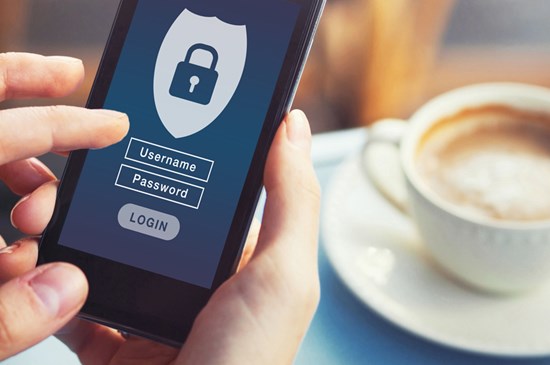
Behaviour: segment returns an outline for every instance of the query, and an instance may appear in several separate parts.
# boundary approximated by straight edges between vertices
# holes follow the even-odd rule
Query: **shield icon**
[[[154,72],[154,99],[158,114],[165,128],[176,138],[183,138],[199,132],[214,122],[230,102],[242,78],[247,56],[247,31],[245,25],[234,25],[226,23],[215,17],[205,17],[197,15],[186,9],[177,18],[166,35],[160,48]]]

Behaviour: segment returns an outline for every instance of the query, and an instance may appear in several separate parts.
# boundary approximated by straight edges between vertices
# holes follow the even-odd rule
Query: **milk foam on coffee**
[[[458,114],[440,121],[424,136],[419,148],[416,161],[418,170],[424,182],[443,199],[468,212],[487,218],[501,220],[528,221],[550,219],[550,116],[518,111],[508,107],[492,106],[462,111]]]

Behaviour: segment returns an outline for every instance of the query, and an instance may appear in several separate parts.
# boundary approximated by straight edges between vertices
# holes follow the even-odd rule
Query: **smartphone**
[[[291,105],[324,5],[324,0],[122,0],[87,106],[123,111],[129,115],[131,126],[127,138],[107,149],[79,151],[71,153],[60,186],[54,215],[41,240],[40,263],[63,261],[73,263],[82,269],[89,281],[91,292],[79,316],[120,330],[176,346],[184,342],[196,316],[216,289],[235,272],[261,190],[264,166],[274,134]]]

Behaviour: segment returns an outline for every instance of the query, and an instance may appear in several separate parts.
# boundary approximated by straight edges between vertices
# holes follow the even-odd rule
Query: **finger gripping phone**
[[[60,187],[54,215],[41,240],[40,262],[67,261],[80,267],[88,278],[91,292],[79,316],[114,328],[177,346],[183,343],[195,318],[213,293],[236,269],[262,186],[263,170],[270,144],[280,122],[288,112],[325,0],[122,0],[87,106],[123,111],[129,115],[131,126],[127,137],[118,144],[102,150],[78,151],[71,154]]]

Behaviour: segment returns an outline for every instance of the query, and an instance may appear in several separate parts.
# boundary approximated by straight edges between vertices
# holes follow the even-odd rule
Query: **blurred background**
[[[550,86],[550,0],[328,0],[326,10],[294,106],[304,109],[309,116],[315,133],[367,125],[386,117],[407,117],[426,100],[447,90],[468,84],[490,81],[514,81]],[[0,52],[14,51],[39,53],[47,55],[68,55],[83,59],[87,73],[85,82],[76,94],[61,100],[29,100],[0,103],[0,109],[30,105],[64,104],[84,106],[118,5],[118,0],[0,0]],[[9,211],[17,199],[0,185],[0,231],[9,242],[19,236],[9,225]],[[42,158],[60,175],[65,162],[64,158],[48,155]]]

